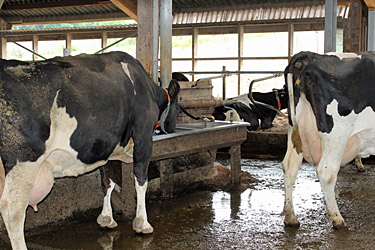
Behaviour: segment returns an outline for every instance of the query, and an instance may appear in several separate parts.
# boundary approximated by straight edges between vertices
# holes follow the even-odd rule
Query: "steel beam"
[[[160,3],[160,69],[162,85],[164,87],[168,86],[171,79],[172,65],[172,0],[161,0]]]
[[[325,3],[325,23],[324,44],[324,53],[331,52],[335,52],[336,50],[336,37],[337,17],[337,0],[326,0]]]

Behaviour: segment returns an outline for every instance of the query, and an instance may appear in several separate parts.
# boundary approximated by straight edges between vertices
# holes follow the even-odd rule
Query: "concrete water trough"
[[[203,122],[183,124],[178,124],[176,128],[176,133],[155,136],[153,140],[153,148],[151,160],[158,161],[158,165],[160,176],[149,181],[149,188],[150,192],[157,190],[161,193],[161,198],[168,198],[173,196],[174,190],[174,184],[177,182],[181,185],[189,186],[192,182],[198,182],[208,178],[212,175],[211,172],[215,170],[213,165],[216,155],[217,148],[230,148],[229,152],[231,156],[231,182],[234,184],[240,184],[241,162],[241,144],[246,140],[247,134],[247,123],[241,122],[217,122]],[[134,216],[136,203],[135,197],[134,180],[132,169],[132,164],[128,164],[122,163],[122,187],[118,197],[115,198],[116,208],[122,210],[124,217],[130,217]],[[204,166],[198,166],[187,171],[175,173],[172,159],[184,156],[207,153],[215,156]]]
[[[165,135],[154,136],[152,163],[157,163],[159,176],[149,181],[148,193],[157,192],[160,197],[171,197],[175,190],[182,184],[182,188],[189,186],[193,183],[209,177],[215,171],[214,164],[216,156],[216,149],[220,148],[229,147],[232,159],[231,176],[232,183],[239,183],[241,167],[240,163],[241,155],[240,145],[247,139],[247,123],[213,122],[199,122],[201,123],[178,124],[176,133]],[[51,192],[43,202],[39,204],[39,213],[34,213],[31,208],[27,209],[25,228],[30,229],[40,226],[56,223],[65,219],[81,215],[90,210],[97,210],[102,207],[103,197],[99,169],[94,172],[77,177],[72,177],[57,179]],[[121,210],[125,218],[133,218],[136,207],[133,168],[132,164],[126,164],[118,162],[113,163],[119,168],[121,184],[118,192],[113,192],[112,201],[115,210]],[[188,158],[193,155],[189,164],[196,165],[184,171],[173,171],[177,162],[179,164],[178,158]],[[198,163],[193,156],[198,155],[200,160],[202,154],[210,156],[204,160],[204,166],[196,166]],[[152,164],[149,171],[153,171]]]

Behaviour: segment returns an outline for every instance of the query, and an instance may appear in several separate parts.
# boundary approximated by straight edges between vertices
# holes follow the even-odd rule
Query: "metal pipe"
[[[159,42],[159,0],[153,0],[153,16],[152,35],[153,42],[152,44],[153,48],[152,49],[152,78],[156,84],[158,81],[158,62]]]
[[[368,46],[367,51],[374,51],[375,49],[375,10],[369,10],[368,13]]]
[[[222,97],[224,101],[226,98],[226,76],[225,73],[222,81]],[[227,71],[226,70],[226,66],[223,66],[223,72]]]
[[[105,47],[94,53],[95,54],[97,54],[107,49],[124,40],[137,34],[137,31],[134,32],[126,36],[111,44]]]
[[[161,0],[160,9],[160,67],[162,87],[167,87],[171,79],[172,64],[171,66],[172,59],[172,0]]]
[[[224,71],[226,72],[220,71],[179,71],[180,73],[185,74],[192,74],[190,75],[197,74],[227,74],[225,75],[234,74],[281,74],[284,72],[282,71]]]
[[[277,108],[271,105],[266,104],[261,102],[255,101],[252,94],[252,88],[254,83],[278,77],[282,75],[283,74],[274,74],[274,75],[261,78],[251,81],[249,88],[249,93],[248,95],[250,100],[255,104],[257,104],[273,110],[277,112],[281,115],[287,117],[287,115],[283,113]]]
[[[233,104],[239,102],[235,100],[216,100],[212,99],[206,100],[207,99],[203,99],[201,100],[187,100],[181,101],[179,102],[182,107],[187,108],[210,108],[219,107],[221,106]]]
[[[210,77],[201,78],[196,81],[197,82],[205,80],[209,80],[213,79],[222,78],[229,75],[230,74],[223,74],[219,75]]]

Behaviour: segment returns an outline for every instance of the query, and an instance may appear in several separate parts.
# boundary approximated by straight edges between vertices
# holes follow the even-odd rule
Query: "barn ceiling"
[[[60,23],[67,22],[82,22],[112,20],[137,19],[137,0],[0,0],[0,19],[3,25],[9,29],[12,25],[23,24]],[[325,0],[308,0],[300,1],[296,0],[292,1],[288,0],[172,0],[173,12],[174,15],[186,13],[193,13],[208,11],[222,11],[226,10],[230,11],[237,10],[249,10],[263,7],[268,8],[276,7],[280,8],[280,6],[287,7],[320,5],[324,5]],[[375,0],[364,0],[370,6],[375,6]],[[338,0],[339,3],[344,0]]]

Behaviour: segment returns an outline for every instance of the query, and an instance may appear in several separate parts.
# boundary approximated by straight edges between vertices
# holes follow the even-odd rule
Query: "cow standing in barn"
[[[101,227],[106,228],[114,228],[118,226],[117,222],[114,220],[111,202],[111,198],[113,190],[115,190],[116,185],[121,185],[121,170],[112,167],[111,163],[108,163],[100,169],[102,187],[104,194],[103,205],[101,214],[97,217],[97,222]],[[134,145],[131,139],[125,148],[126,156],[124,154],[122,161],[126,163],[133,163],[133,147]],[[172,72],[172,79],[178,81],[190,81],[187,77],[181,73],[177,72]],[[161,126],[161,121],[159,120],[157,125],[155,128],[154,135],[165,134],[171,131],[163,131],[160,126]],[[158,82],[161,84],[160,78],[158,78]],[[180,105],[178,109],[181,109]]]
[[[288,140],[288,148],[282,164],[283,169],[285,186],[284,222],[286,226],[299,226],[299,222],[294,212],[292,193],[297,173],[303,159],[317,165],[317,174],[322,188],[327,209],[327,217],[332,224],[334,228],[346,227],[346,223],[341,215],[336,202],[334,191],[338,173],[341,166],[347,163],[357,156],[367,156],[375,154],[375,60],[375,52],[368,52],[341,54],[321,55],[309,52],[302,52],[295,55],[285,70],[285,78],[288,83],[288,89],[290,102]]]
[[[133,155],[135,180],[137,196],[137,209],[133,227],[137,233],[150,233],[154,230],[147,220],[145,205],[148,166],[152,150],[152,133],[163,111],[169,110],[165,123],[165,129],[169,132],[173,132],[176,124],[178,105],[177,101],[180,88],[177,82],[172,79],[167,92],[153,82],[140,63],[128,54],[119,51],[100,55],[82,55],[74,57],[60,57],[33,63],[10,60],[0,60],[0,189],[1,193],[0,209],[13,249],[26,249],[24,230],[25,210],[29,204],[36,210],[37,204],[43,200],[51,190],[55,178],[67,176],[76,176],[89,172],[103,165],[109,160],[127,161],[126,146],[131,138],[134,142],[134,151]]]
[[[234,113],[232,120],[242,119],[242,121],[250,123],[249,128],[251,130],[257,130],[258,128],[267,129],[271,128],[273,126],[272,123],[277,113],[276,111],[263,106],[258,104],[253,103],[250,99],[249,94],[245,94],[237,97],[231,98],[227,100],[231,103],[218,107],[216,107],[212,115],[214,116],[216,120],[230,120],[230,112]],[[288,102],[288,98],[286,94],[284,89],[275,89],[271,92],[265,93],[256,92],[252,92],[254,100],[263,103],[276,107],[279,109],[283,109],[287,108]]]

